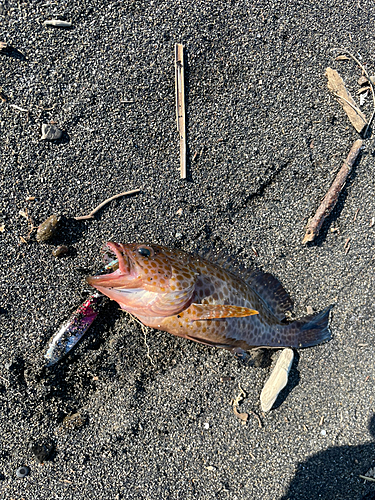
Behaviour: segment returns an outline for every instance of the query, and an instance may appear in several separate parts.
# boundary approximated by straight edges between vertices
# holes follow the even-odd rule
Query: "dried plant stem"
[[[354,143],[348,155],[336,177],[314,216],[308,224],[304,238],[302,242],[304,244],[312,240],[317,236],[324,221],[329,215],[335,206],[337,202],[340,193],[353,166],[363,146],[363,141],[359,139],[354,142]]]
[[[113,196],[109,198],[104,201],[94,209],[87,215],[82,216],[74,217],[75,220],[84,220],[93,219],[95,214],[104,206],[108,203],[120,197],[140,192],[140,189],[137,189],[129,191],[120,193]]]
[[[119,309],[123,312],[126,312],[131,318],[141,326],[142,331],[144,335],[144,340],[147,351],[146,355],[154,367],[156,366],[153,360],[150,355],[150,350],[147,341],[147,333],[152,330],[151,329],[145,325],[134,316],[130,313],[121,309]]]
[[[24,112],[29,112],[29,110],[27,109],[22,108],[14,104],[10,104],[9,106],[19,111]]]
[[[360,109],[354,105],[348,100],[342,96],[334,92],[334,96],[345,101],[348,105],[358,113],[361,115],[362,113]]]
[[[370,477],[362,475],[359,475],[359,478],[372,482],[375,482],[375,478]]]
[[[327,84],[329,89],[337,98],[355,129],[360,133],[366,128],[368,123],[365,115],[356,105],[356,103],[348,91],[342,78],[338,72],[328,67],[326,70],[325,74],[328,80]]]
[[[260,418],[254,411],[250,410],[247,411],[253,415],[254,415],[258,422],[258,427],[261,428],[263,427],[262,422]]]
[[[374,109],[370,118],[367,124],[363,137],[366,137],[369,128],[375,116],[375,95],[374,86],[370,79],[370,77],[366,69],[362,63],[351,53],[346,49],[337,47],[330,50],[335,51],[340,51],[346,54],[356,62],[357,64],[362,70],[365,75],[366,76],[371,88]]]

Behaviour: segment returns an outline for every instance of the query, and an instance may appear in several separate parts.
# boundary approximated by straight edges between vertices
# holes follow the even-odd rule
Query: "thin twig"
[[[96,130],[94,129],[87,128],[79,124],[77,124],[77,126],[86,131],[90,132],[94,132]]]
[[[340,48],[339,47],[331,49],[331,51],[340,51],[345,53],[355,61],[362,70],[369,82],[371,89],[373,99],[373,103],[374,109],[366,128],[363,137],[366,137],[369,128],[375,116],[375,95],[374,86],[370,79],[370,77],[365,67],[364,66],[351,52],[344,48]]]
[[[375,478],[367,477],[368,476],[359,475],[359,478],[363,479],[368,481],[375,482]]]
[[[336,47],[337,48],[332,48],[331,51],[340,51],[345,53],[353,59],[360,67],[366,76],[369,81],[370,81],[370,78],[363,64],[348,50],[344,48]]]
[[[109,198],[104,201],[94,209],[87,215],[82,216],[74,217],[75,220],[84,220],[93,219],[95,214],[96,213],[104,206],[111,201],[120,197],[140,192],[140,189],[137,189],[129,191],[121,193],[120,193]]]
[[[321,227],[324,221],[329,215],[337,203],[339,195],[354,164],[363,146],[363,140],[359,139],[354,142],[354,143],[348,155],[336,177],[319,207],[315,215],[308,224],[304,238],[302,242],[304,244],[310,241],[313,241],[318,234]]]
[[[254,415],[258,422],[258,427],[261,428],[263,427],[262,422],[260,418],[254,411],[250,410],[247,411],[253,415]]]
[[[341,96],[333,91],[333,95],[339,99],[341,99],[343,100],[354,109],[357,113],[361,115],[362,113],[362,112],[359,108],[354,105],[348,100],[342,96]]]
[[[22,108],[14,104],[10,104],[9,106],[19,111],[24,112],[29,112],[29,110],[27,109]]]

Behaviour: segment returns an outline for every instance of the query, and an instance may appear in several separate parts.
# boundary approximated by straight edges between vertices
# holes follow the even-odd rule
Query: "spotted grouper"
[[[88,283],[119,304],[121,308],[138,318],[144,325],[204,344],[227,349],[242,357],[249,349],[257,347],[279,348],[284,347],[302,348],[317,345],[330,339],[329,317],[330,307],[315,315],[310,315],[295,321],[286,321],[285,313],[291,310],[293,303],[277,279],[270,274],[259,271],[246,271],[241,278],[228,270],[198,256],[156,245],[138,244],[121,244],[110,242],[104,247],[105,274],[88,277]]]

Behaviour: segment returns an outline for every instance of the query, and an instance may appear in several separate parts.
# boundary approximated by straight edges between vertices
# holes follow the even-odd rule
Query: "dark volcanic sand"
[[[335,62],[330,49],[339,46],[349,48],[375,75],[375,5],[372,0],[274,1],[177,1],[59,2],[2,0],[0,6],[0,39],[19,50],[0,56],[0,85],[9,102],[0,104],[1,162],[0,196],[1,256],[0,344],[0,499],[281,499],[360,499],[375,488],[358,477],[374,465],[374,298],[375,226],[369,227],[375,212],[373,139],[366,140],[364,151],[319,239],[309,246],[301,246],[305,227],[358,135],[326,87],[325,68],[330,65],[340,71],[354,96],[361,71],[352,61]],[[287,389],[272,412],[262,416],[258,397],[272,367],[252,367],[240,363],[229,353],[150,330],[145,337],[141,326],[110,302],[81,345],[52,371],[42,371],[43,353],[50,336],[89,293],[84,277],[100,267],[100,247],[110,239],[117,241],[148,241],[193,251],[204,247],[222,249],[247,266],[256,266],[277,276],[295,300],[295,315],[302,316],[310,305],[317,311],[333,303],[333,341],[298,353]],[[179,152],[174,103],[174,43],[185,44],[189,180],[179,179]],[[58,235],[48,243],[36,243],[34,233],[27,244],[28,222],[19,212],[26,210],[36,226],[53,213],[64,216]],[[107,197],[137,187],[143,193],[109,203],[92,221],[76,222],[72,217],[87,213]],[[41,125],[53,121],[65,132],[58,144],[41,141]],[[29,448],[30,442],[55,446],[51,459],[40,466]],[[240,393],[239,384],[247,394],[239,409],[250,414],[246,427],[235,417],[230,402]],[[74,24],[70,30],[43,27],[43,21],[60,15]],[[50,252],[60,243],[69,246],[70,254],[58,260]],[[23,464],[31,468],[28,477],[17,479],[15,470]],[[362,110],[370,117],[373,105],[369,96]],[[80,416],[63,425],[64,418],[77,412]],[[345,255],[344,243],[350,237],[350,250]],[[261,429],[252,411],[261,416]]]

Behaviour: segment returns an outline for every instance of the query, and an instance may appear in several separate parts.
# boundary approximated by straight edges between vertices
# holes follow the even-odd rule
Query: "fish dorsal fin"
[[[285,319],[285,313],[293,308],[293,302],[289,295],[278,280],[274,276],[269,273],[265,273],[259,270],[247,270],[242,273],[242,277],[251,287],[265,302],[277,319],[281,321]]]
[[[249,308],[229,305],[216,304],[218,305],[210,304],[200,304],[192,303],[186,312],[191,320],[195,321],[211,319],[219,319],[231,317],[244,317],[259,314],[258,311],[253,310]]]
[[[293,302],[289,295],[278,280],[273,275],[257,270],[251,270],[247,269],[235,258],[230,257],[225,250],[217,252],[211,249],[201,249],[197,254],[202,258],[209,261],[235,275],[240,277],[249,284],[252,289],[262,298],[276,318],[281,321],[285,319],[285,313],[293,308]]]
[[[204,260],[209,262],[217,266],[225,269],[231,272],[234,272],[234,261],[232,257],[228,255],[226,250],[215,251],[214,249],[210,248],[202,248],[198,250],[197,255]]]

